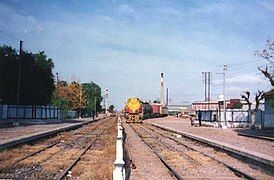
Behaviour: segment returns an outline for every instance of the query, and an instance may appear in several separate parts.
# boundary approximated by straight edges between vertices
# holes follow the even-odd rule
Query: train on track
[[[142,123],[142,122],[144,119],[160,117],[167,116],[167,112],[164,110],[166,108],[161,106],[161,104],[150,104],[146,102],[142,102],[139,98],[131,97],[133,98],[129,98],[126,103],[124,109],[124,116],[126,120],[127,123],[132,122],[137,122]],[[162,109],[162,113],[161,111],[161,107]]]

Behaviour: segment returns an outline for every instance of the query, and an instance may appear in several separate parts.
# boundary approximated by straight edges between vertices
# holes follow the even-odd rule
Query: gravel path
[[[274,142],[258,139],[248,137],[240,136],[236,133],[237,128],[230,128],[225,130],[220,128],[208,127],[195,127],[191,126],[189,120],[170,116],[167,116],[169,117],[151,119],[144,121],[147,122],[152,123],[172,128],[178,130],[190,133],[220,141],[226,143],[245,149],[251,150],[257,152],[268,155],[274,157]]]
[[[167,169],[162,163],[160,160],[153,152],[140,138],[131,128],[128,124],[124,123],[123,126],[125,128],[126,136],[132,160],[136,166],[136,169],[131,169],[130,179],[134,180],[138,180],[143,179],[141,180],[163,179],[167,180],[170,179],[174,179],[169,173]]]

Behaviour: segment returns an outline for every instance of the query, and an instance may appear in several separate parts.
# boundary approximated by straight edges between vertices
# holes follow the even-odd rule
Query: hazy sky
[[[223,62],[228,64],[226,91],[228,97],[239,98],[242,91],[249,90],[254,93],[257,89],[269,89],[269,83],[256,68],[267,64],[267,62],[254,57],[254,51],[263,48],[268,37],[274,39],[274,0],[242,1],[206,1],[202,0],[188,1],[180,0],[176,1],[138,0],[131,1],[103,0],[96,1],[80,0],[63,1],[15,0],[5,1],[1,0],[0,5],[0,44],[17,45],[20,43],[16,39],[24,40],[24,49],[33,52],[44,50],[49,57],[53,59],[55,65],[54,72],[58,72],[61,79],[70,81],[75,80],[86,82],[92,81],[100,85],[102,89],[109,88],[109,103],[121,108],[128,97],[137,96],[144,100],[154,100],[160,97],[160,72],[164,73],[166,85],[169,89],[170,104],[179,104],[183,102],[192,102],[204,99],[204,86],[202,82],[202,71],[212,71],[212,99],[217,99],[218,95],[222,93],[222,75],[217,73],[222,72]]]

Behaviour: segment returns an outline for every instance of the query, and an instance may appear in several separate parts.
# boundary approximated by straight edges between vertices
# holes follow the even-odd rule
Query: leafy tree
[[[91,112],[91,110],[96,110],[98,113],[101,109],[101,105],[100,104],[103,98],[101,96],[101,87],[98,85],[92,82],[90,83],[83,83],[82,85],[84,93],[85,96],[87,100],[87,104],[86,109],[88,112]]]
[[[76,82],[73,82],[69,84],[59,84],[59,82],[56,86],[56,89],[52,100],[52,104],[55,105],[55,104],[60,106],[57,107],[62,107],[67,108],[71,110],[78,110],[86,107],[87,104],[86,97],[82,88],[81,85]],[[62,109],[65,110],[67,109]]]
[[[9,46],[0,46],[0,101],[1,103],[10,104],[16,104],[17,85],[18,75],[18,54],[15,49]]]
[[[43,52],[39,52],[35,54],[22,51],[21,67],[20,90],[20,94],[19,103],[22,105],[47,105],[51,100],[54,89],[54,81],[52,71],[54,67],[52,60],[47,58],[46,54]],[[17,95],[17,91],[19,60],[19,55],[16,50],[12,48],[4,45],[5,46],[0,46],[0,72],[1,76],[0,81],[0,98],[2,103],[9,104],[16,104]]]

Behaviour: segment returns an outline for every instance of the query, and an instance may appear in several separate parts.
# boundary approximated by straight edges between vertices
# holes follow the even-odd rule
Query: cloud
[[[127,13],[130,14],[134,12],[134,8],[131,6],[127,4],[121,4],[123,5],[119,5],[118,10],[123,13]]]
[[[270,12],[274,12],[274,2],[259,1],[258,0],[258,4],[262,7],[267,11]]]

